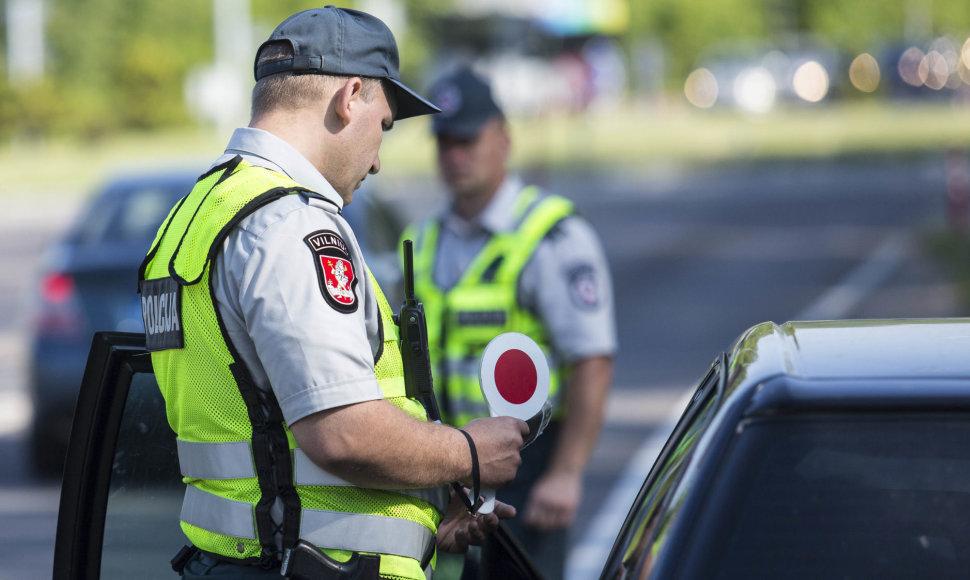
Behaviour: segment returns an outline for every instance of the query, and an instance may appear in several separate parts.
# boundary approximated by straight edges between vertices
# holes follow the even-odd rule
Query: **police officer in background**
[[[562,577],[569,527],[581,502],[583,473],[598,436],[612,374],[612,356],[617,347],[610,275],[599,240],[589,224],[575,213],[572,202],[528,185],[506,171],[511,142],[504,115],[483,78],[464,66],[440,79],[432,88],[432,99],[443,111],[432,118],[440,177],[449,190],[449,204],[439,215],[408,227],[402,237],[415,240],[415,294],[425,305],[439,401],[445,421],[456,426],[489,413],[479,387],[478,365],[487,342],[502,332],[518,331],[535,339],[550,359],[553,418],[543,435],[522,452],[523,464],[514,483],[498,492],[498,498],[519,507],[519,516],[507,523],[548,579]]]
[[[147,341],[170,423],[178,437],[180,467],[187,483],[180,524],[191,543],[172,562],[185,578],[219,576],[236,578],[279,577],[284,554],[305,554],[305,546],[331,570],[343,563],[386,576],[422,580],[430,574],[437,548],[461,552],[515,512],[503,504],[496,517],[471,518],[445,484],[455,481],[501,487],[514,477],[527,424],[510,418],[477,420],[459,430],[429,421],[419,401],[406,396],[397,332],[390,307],[363,261],[356,238],[340,212],[366,177],[380,170],[379,145],[396,120],[438,111],[399,80],[397,46],[390,31],[381,21],[363,12],[330,7],[299,12],[280,24],[256,54],[251,123],[233,134],[225,152],[165,220],[140,271],[140,293],[164,307],[165,321],[148,332]]]

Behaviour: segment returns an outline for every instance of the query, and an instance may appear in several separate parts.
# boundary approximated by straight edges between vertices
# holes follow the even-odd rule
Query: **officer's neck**
[[[289,144],[314,166],[322,175],[327,176],[327,169],[325,165],[326,156],[326,131],[308,131],[307,126],[317,126],[318,120],[309,118],[309,115],[305,109],[297,113],[285,110],[276,109],[251,122],[250,127],[264,130]]]
[[[499,188],[492,188],[473,194],[456,196],[453,201],[453,211],[459,216],[465,220],[470,222],[478,218],[485,210],[497,194]]]

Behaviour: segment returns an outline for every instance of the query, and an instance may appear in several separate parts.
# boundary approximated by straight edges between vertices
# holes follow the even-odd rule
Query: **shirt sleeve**
[[[223,276],[227,330],[259,384],[262,377],[273,389],[287,422],[292,423],[314,412],[382,397],[374,372],[374,352],[368,334],[376,334],[376,302],[354,234],[340,217],[300,204],[294,200],[291,204],[281,201],[269,205],[278,215],[241,223],[225,242],[223,249],[226,272]],[[354,308],[328,298],[320,258],[305,239],[321,232],[328,232],[341,238],[347,245],[352,281]]]
[[[617,348],[612,281],[608,263],[597,235],[589,224],[581,217],[573,216],[558,223],[540,244],[522,273],[519,288],[521,304],[536,312],[546,327],[556,354],[569,364],[590,356],[613,355]]]

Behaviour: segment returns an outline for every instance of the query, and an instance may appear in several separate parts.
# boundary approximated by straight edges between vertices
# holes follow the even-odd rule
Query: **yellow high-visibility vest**
[[[303,538],[344,562],[355,552],[381,554],[381,573],[401,578],[425,579],[421,561],[433,560],[436,530],[448,502],[447,488],[397,490],[361,488],[319,468],[298,448],[272,392],[260,392],[221,325],[210,287],[211,262],[234,225],[265,204],[297,192],[318,196],[280,173],[251,165],[238,157],[202,176],[190,194],[177,204],[161,227],[139,273],[144,305],[146,290],[158,285],[174,288],[178,300],[160,300],[167,314],[179,307],[181,320],[156,316],[158,328],[147,329],[151,346],[153,330],[181,330],[181,345],[166,344],[152,351],[152,364],[165,401],[169,422],[178,437],[179,461],[186,488],[180,527],[195,546],[221,556],[253,563],[278,558],[277,533],[281,533],[284,548]],[[385,398],[418,419],[427,420],[420,402],[406,397],[397,328],[389,304],[368,271],[379,305],[384,343],[374,371]],[[269,513],[274,504],[282,504],[282,531],[277,530]]]

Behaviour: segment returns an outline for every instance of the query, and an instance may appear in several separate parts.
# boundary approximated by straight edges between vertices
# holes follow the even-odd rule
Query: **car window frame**
[[[720,407],[726,391],[729,368],[726,353],[722,353],[712,364],[697,388],[650,470],[618,533],[612,549],[600,576],[602,580],[619,578],[625,557],[634,543],[638,542],[648,551],[662,531],[663,525],[651,526],[648,522],[652,520],[666,519],[665,513],[669,512],[673,494],[663,491],[677,488],[686,472],[695,447]],[[651,527],[647,538],[642,538],[638,531],[647,527]],[[639,573],[646,559],[640,557],[634,577]],[[685,441],[689,441],[688,448],[677,457],[677,452]]]
[[[144,333],[96,332],[94,336],[77,401],[62,483],[54,550],[53,577],[82,580],[99,578],[109,491],[118,436],[131,382],[136,374],[153,372],[150,355],[145,347]]]

